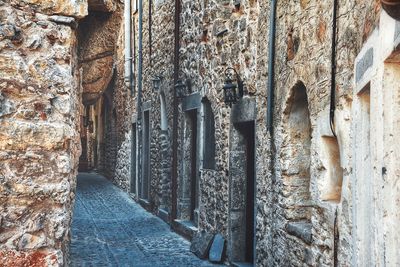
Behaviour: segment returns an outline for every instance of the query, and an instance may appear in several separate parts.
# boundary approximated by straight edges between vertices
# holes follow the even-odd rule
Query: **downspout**
[[[329,116],[331,131],[336,138],[334,117],[335,113],[336,83],[336,52],[337,18],[338,0],[334,0],[333,7],[332,35],[332,41],[331,64],[331,84],[330,107],[330,112]],[[334,227],[333,239],[334,243],[333,254],[334,257],[333,262],[333,266],[335,267],[339,266],[338,255],[339,238],[338,219],[338,207],[336,207],[334,223]]]
[[[180,29],[180,21],[181,5],[180,0],[175,0],[175,14],[174,45],[174,71],[173,108],[173,142],[172,146],[173,150],[172,161],[172,196],[171,219],[171,225],[173,225],[173,221],[177,218],[177,206],[178,170],[177,164],[178,148],[178,101],[176,89],[175,85],[179,78],[179,65],[180,35],[179,33]]]
[[[275,73],[275,50],[276,28],[276,18],[277,0],[271,0],[270,5],[270,13],[269,46],[269,57],[268,70],[267,105],[267,133],[269,133],[270,139],[270,162],[269,169],[271,176],[271,182],[272,188],[274,188],[276,179],[275,174],[275,159],[276,150],[274,140],[273,126],[274,90],[275,85],[274,81]],[[273,203],[277,203],[278,201],[276,194],[272,194],[272,199]],[[274,238],[272,238],[271,243],[274,248]],[[255,257],[254,262],[258,261]]]
[[[151,67],[152,65],[152,0],[150,0],[149,3],[149,30],[148,28],[149,34],[149,62]]]
[[[138,26],[138,75],[137,88],[138,86],[137,93],[137,111],[136,109],[137,117],[137,137],[141,136],[141,128],[142,120],[141,122],[142,113],[141,115],[142,95],[142,75],[143,53],[143,4],[142,0],[138,0],[138,10],[139,14],[138,21],[139,25]],[[142,174],[141,169],[142,164],[141,153],[140,143],[141,144],[140,138],[137,138],[137,158],[138,166],[137,171],[139,180]],[[137,187],[137,191],[141,193],[141,186],[139,182],[139,186]],[[139,195],[138,193],[138,197],[140,197]]]
[[[132,87],[132,59],[131,38],[131,0],[125,0],[124,3],[124,27],[125,49],[125,59],[124,80],[126,85],[131,90],[131,94],[133,92]]]
[[[335,96],[336,84],[336,45],[337,17],[337,12],[338,0],[334,0],[333,7],[332,35],[331,66],[331,82],[330,103],[330,110],[329,114],[330,128],[335,138],[336,136],[335,130],[334,128],[335,102],[336,94]]]
[[[273,123],[273,110],[274,94],[274,90],[275,82],[274,84],[275,68],[275,55],[276,21],[276,14],[277,0],[272,0],[270,6],[270,19],[269,42],[269,55],[268,72],[267,107],[267,132],[269,132],[272,139]]]

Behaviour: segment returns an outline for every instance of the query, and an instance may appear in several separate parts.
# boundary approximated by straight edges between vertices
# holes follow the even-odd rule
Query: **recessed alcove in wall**
[[[340,163],[340,148],[336,137],[332,136],[322,136],[322,141],[325,151],[325,167],[327,172],[323,180],[319,183],[321,195],[320,196],[321,200],[325,201],[340,202],[341,197],[343,174],[343,170]]]
[[[311,138],[311,126],[306,89],[303,83],[299,82],[293,88],[289,97],[284,115],[284,142],[282,148],[282,170],[284,182],[288,195],[290,206],[286,217],[291,220],[309,220],[311,213],[309,206],[310,194],[310,188]]]
[[[168,129],[168,121],[166,105],[165,94],[166,93],[162,92],[160,94],[160,102],[161,120],[161,131],[167,131]]]
[[[310,175],[311,155],[311,136],[312,132],[306,88],[302,82],[298,82],[291,90],[290,95],[287,101],[283,119],[283,142],[280,156],[281,160],[283,185],[282,193],[285,197],[285,216],[288,221],[286,229],[288,233],[301,239],[307,243],[311,243],[311,213],[312,209],[311,204],[310,183],[311,173]]]
[[[141,150],[142,150],[141,155],[141,169],[139,177],[139,197],[142,201],[142,202],[146,206],[150,200],[150,190],[151,178],[150,157],[150,153],[151,143],[150,144],[151,131],[150,118],[151,102],[149,101],[142,104],[142,130],[141,135],[142,133]]]
[[[160,142],[160,148],[161,160],[160,164],[161,188],[161,197],[160,201],[159,214],[164,220],[168,221],[168,215],[170,183],[171,171],[170,173],[171,165],[171,161],[169,156],[170,144],[169,146],[170,140],[168,129],[168,123],[167,108],[166,103],[165,94],[162,89],[160,93],[160,112],[161,120],[160,127],[161,129],[159,138]]]

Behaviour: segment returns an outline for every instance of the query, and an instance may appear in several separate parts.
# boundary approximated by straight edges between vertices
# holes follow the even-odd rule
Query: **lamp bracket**
[[[226,78],[230,76],[228,72],[232,70],[235,75],[235,76],[237,83],[239,92],[239,96],[241,99],[244,95],[244,82],[241,78],[236,69],[232,68],[233,67],[228,67],[225,71]]]

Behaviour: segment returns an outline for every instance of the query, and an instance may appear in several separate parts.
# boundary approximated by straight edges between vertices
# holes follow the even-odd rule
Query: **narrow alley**
[[[190,243],[175,233],[171,232],[170,227],[157,217],[149,213],[133,201],[128,195],[102,176],[94,173],[80,173],[78,177],[77,193],[72,225],[71,260],[71,266],[129,266],[142,267],[193,266],[219,266],[199,259],[189,251]]]
[[[170,267],[211,266],[258,267],[371,266],[400,267],[400,152],[400,41],[400,0],[148,0],[0,0],[0,267],[52,267],[87,266]]]

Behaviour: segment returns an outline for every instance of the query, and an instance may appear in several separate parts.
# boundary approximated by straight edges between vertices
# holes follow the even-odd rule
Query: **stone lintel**
[[[200,108],[201,104],[201,97],[199,93],[195,93],[185,97],[182,102],[182,107],[183,111],[187,111]]]
[[[233,123],[237,123],[248,122],[256,120],[256,101],[254,97],[244,97],[237,103],[233,105],[232,109],[231,118],[231,122]]]

